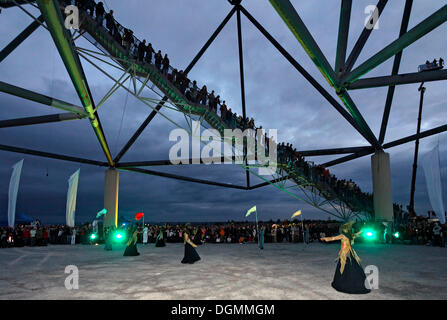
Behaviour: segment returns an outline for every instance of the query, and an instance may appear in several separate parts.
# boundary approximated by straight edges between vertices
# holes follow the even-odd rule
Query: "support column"
[[[371,157],[371,161],[373,184],[373,195],[375,218],[376,221],[393,221],[393,212],[392,191],[391,180],[390,159],[389,154],[382,151],[378,151]]]
[[[117,227],[118,221],[118,210],[119,188],[119,171],[111,168],[106,171],[105,174],[104,200],[104,208],[108,211],[104,218],[104,227],[114,226]]]

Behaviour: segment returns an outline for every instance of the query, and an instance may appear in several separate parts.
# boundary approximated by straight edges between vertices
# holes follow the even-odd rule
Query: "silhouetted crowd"
[[[439,61],[435,59],[431,62],[428,60],[426,60],[426,65],[427,69],[439,68],[443,68],[444,66],[444,60],[441,58],[439,58]]]
[[[264,242],[269,243],[303,243],[321,242],[319,238],[339,235],[341,223],[337,221],[324,220],[282,221],[275,222],[271,221],[257,224],[245,222],[233,222],[194,225],[188,225],[192,231],[191,239],[197,245],[208,243],[237,243],[244,244],[258,241],[259,230],[264,229]],[[133,231],[135,226],[130,223],[124,223],[119,228],[112,227],[105,230],[98,224],[85,224],[81,226],[72,228],[61,225],[55,225],[41,226],[40,223],[34,222],[28,225],[19,225],[15,228],[0,228],[0,248],[31,246],[38,246],[70,244],[98,245],[103,243],[107,233],[112,232],[121,236],[117,241],[126,241]],[[442,225],[432,219],[421,217],[415,219],[408,219],[404,221],[396,221],[388,227],[383,223],[375,223],[372,228],[377,231],[377,241],[384,243],[401,243],[418,245],[445,246],[447,241],[447,224]],[[155,243],[157,237],[162,236],[166,243],[178,243],[183,242],[183,232],[185,225],[174,225],[168,224],[162,225],[138,224],[138,242],[142,244]],[[357,222],[354,228],[358,231],[364,227],[365,223]],[[398,237],[393,236],[397,231]]]

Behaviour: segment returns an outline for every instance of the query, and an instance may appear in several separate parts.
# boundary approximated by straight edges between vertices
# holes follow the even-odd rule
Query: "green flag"
[[[251,213],[256,212],[256,206],[253,206],[252,208],[247,211],[246,216],[247,218]]]

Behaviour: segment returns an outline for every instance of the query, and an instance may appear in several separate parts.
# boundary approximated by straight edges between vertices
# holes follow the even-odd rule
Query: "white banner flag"
[[[432,208],[441,223],[444,224],[446,220],[445,219],[445,214],[442,193],[441,175],[440,168],[439,150],[437,146],[423,157],[421,162],[424,170],[427,188],[427,190]]]
[[[17,197],[20,180],[21,172],[24,160],[22,158],[22,160],[18,162],[13,166],[13,170],[9,186],[8,201],[8,225],[13,228],[15,223],[15,217]]]
[[[68,185],[69,185],[67,194],[66,213],[66,225],[69,227],[74,227],[75,225],[75,214],[77,194],[80,170],[79,168],[76,172],[71,175],[68,181]]]

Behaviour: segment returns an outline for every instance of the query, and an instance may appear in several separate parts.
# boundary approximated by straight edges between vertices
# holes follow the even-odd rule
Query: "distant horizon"
[[[162,224],[179,225],[188,223],[192,225],[209,224],[216,224],[239,223],[255,223],[255,221],[243,220],[229,220],[225,221],[165,221],[144,221],[145,224],[150,224],[157,225]],[[267,220],[260,220],[257,222],[261,223],[270,222],[274,223],[279,221],[284,223],[284,221],[297,223],[301,222],[300,218],[291,220],[287,219],[269,219]],[[339,222],[343,222],[341,221],[335,220],[327,218],[329,219],[303,219],[302,221],[316,221]],[[42,225],[66,225],[65,222],[47,222],[37,219],[37,220],[41,221]],[[8,227],[8,220],[0,220],[0,227]],[[94,221],[86,221],[79,223],[75,223],[75,226],[81,226],[87,223],[91,223]],[[142,220],[137,222],[133,221],[125,221],[121,223],[131,223],[142,224],[143,222]],[[29,224],[30,222],[19,221],[15,223],[16,226],[22,224]],[[103,224],[103,221],[99,221],[99,223]]]

